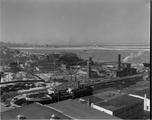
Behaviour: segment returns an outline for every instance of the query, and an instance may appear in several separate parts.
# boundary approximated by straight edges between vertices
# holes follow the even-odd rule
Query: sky
[[[117,45],[122,44],[127,44],[131,45],[138,44],[138,45],[149,44],[150,40],[150,0],[1,0],[0,13],[0,41],[20,43],[41,44],[64,45],[92,45],[115,44]]]

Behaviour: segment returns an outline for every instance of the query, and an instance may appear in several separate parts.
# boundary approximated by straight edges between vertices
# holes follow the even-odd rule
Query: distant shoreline
[[[143,47],[145,48],[140,47],[142,48],[139,48],[139,46],[135,48],[135,46],[129,48],[128,46],[122,46],[124,47],[120,46],[108,47],[94,47],[90,46],[88,47],[9,47],[12,49],[27,50],[34,50],[32,49],[37,50],[139,50],[150,51],[150,48],[146,47],[148,48]]]

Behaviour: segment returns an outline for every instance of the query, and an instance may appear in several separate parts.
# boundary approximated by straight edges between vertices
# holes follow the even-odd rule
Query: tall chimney
[[[88,100],[88,106],[91,106],[91,102],[92,104],[90,97]]]
[[[87,67],[89,68],[87,68],[88,78],[91,78],[91,70],[92,58],[90,56],[89,59],[87,63]]]
[[[121,54],[118,54],[118,70],[121,70]]]
[[[77,81],[77,88],[81,87],[80,86],[80,81]]]

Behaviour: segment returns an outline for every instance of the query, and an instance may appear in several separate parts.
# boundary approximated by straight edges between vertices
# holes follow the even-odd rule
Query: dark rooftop
[[[70,100],[67,100],[60,102],[52,104],[49,105],[49,106],[61,111],[69,116],[70,116],[74,119],[119,119],[119,118],[112,116],[100,111],[94,109],[88,106],[87,104],[78,102],[78,100],[74,100],[68,99]]]
[[[33,104],[28,105],[18,108],[17,108],[3,112],[1,114],[1,119],[4,120],[11,120],[15,119],[15,120],[17,119],[17,115],[22,115],[26,117],[28,119],[50,119],[52,114],[54,114],[58,117],[62,118],[63,119],[70,119],[70,118],[57,111],[55,111],[55,110],[41,105],[37,103],[35,103]]]
[[[98,103],[95,104],[109,110],[114,111],[121,108],[134,104],[140,102],[142,103],[142,100],[138,98],[133,97],[128,95],[125,95],[112,99],[102,102]]]

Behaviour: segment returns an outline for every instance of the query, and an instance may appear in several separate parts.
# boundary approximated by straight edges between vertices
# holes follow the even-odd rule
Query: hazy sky
[[[6,41],[23,43],[46,44],[44,43],[51,44],[95,44],[99,45],[106,44],[149,44],[150,26],[150,17],[149,0],[1,0],[1,16],[0,20],[1,24],[0,37],[1,35],[0,41]]]

